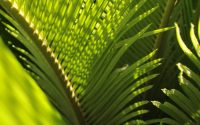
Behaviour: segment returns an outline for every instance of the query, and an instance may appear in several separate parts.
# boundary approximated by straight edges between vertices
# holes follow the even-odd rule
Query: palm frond
[[[158,79],[156,79],[157,84],[156,85],[159,89],[165,87],[169,88],[173,88],[177,87],[176,84],[173,84],[174,81],[177,81],[177,75],[179,71],[177,70],[176,65],[179,61],[184,62],[185,58],[185,56],[181,51],[181,50],[176,41],[175,30],[164,34],[164,36],[162,40],[162,46],[160,50],[160,57],[164,58],[163,63],[160,69],[159,68],[160,75]],[[173,22],[178,22],[180,25],[181,30],[183,34],[183,38],[188,46],[191,46],[189,36],[188,34],[190,22],[193,22],[195,17],[194,16],[195,11],[196,9],[193,4],[192,1],[182,0],[180,1],[176,1],[176,5],[175,3],[174,9],[170,16],[170,20],[168,23],[168,25],[172,25],[175,23]]]
[[[169,123],[170,125],[171,121],[176,122],[176,124],[188,124],[195,125],[200,123],[200,97],[199,99],[200,91],[200,80],[199,75],[200,67],[200,62],[199,58],[200,58],[199,50],[200,52],[198,39],[195,35],[194,26],[192,23],[190,33],[192,43],[194,48],[195,54],[186,46],[181,37],[179,28],[176,23],[176,27],[177,39],[179,44],[181,48],[186,55],[192,62],[196,68],[198,73],[196,73],[186,66],[180,63],[177,64],[178,67],[180,71],[179,78],[179,85],[181,86],[182,90],[183,91],[181,91],[174,89],[171,90],[163,89],[163,92],[175,103],[168,102],[164,102],[164,104],[159,103],[161,102],[153,101],[153,104],[159,108],[164,112],[170,116],[171,118],[162,122]],[[200,32],[200,28],[198,28],[198,32]],[[199,26],[200,24],[200,19],[199,21]]]
[[[73,99],[70,93],[66,93],[65,86],[62,82],[63,80],[67,80],[66,78],[62,76],[62,72],[60,71],[60,67],[54,57],[55,55],[49,51],[50,47],[39,45],[43,42],[38,38],[37,39],[37,35],[33,33],[32,29],[28,29],[28,25],[24,20],[23,24],[26,28],[21,27],[19,24],[3,11],[0,11],[1,14],[10,21],[11,21],[14,26],[18,29],[18,31],[14,28],[8,24],[4,23],[4,24],[7,28],[8,32],[10,32],[18,41],[19,42],[25,46],[25,49],[19,49],[20,47],[15,46],[15,44],[11,46],[22,54],[19,55],[19,59],[24,63],[25,67],[30,73],[37,82],[39,85],[45,92],[48,96],[51,101],[54,105],[62,114],[63,115],[69,119],[72,120],[71,123],[78,124],[78,119],[77,121],[75,113],[73,106],[76,107],[71,103]],[[18,17],[23,21],[21,16]],[[17,10],[12,10],[15,11]],[[25,56],[22,55],[27,55]]]
[[[142,122],[142,120],[135,120],[132,119],[148,111],[143,109],[137,110],[135,105],[142,103],[141,106],[147,103],[146,101],[131,103],[137,96],[150,89],[153,85],[145,85],[146,82],[156,77],[158,75],[149,73],[155,68],[160,65],[160,59],[154,60],[148,60],[155,54],[155,50],[147,56],[133,63],[116,70],[118,62],[128,49],[139,39],[161,32],[171,29],[169,28],[152,31],[147,32],[150,26],[148,25],[126,38],[122,38],[128,31],[142,20],[154,12],[157,8],[157,6],[150,7],[148,12],[140,13],[139,16],[133,17],[148,0],[142,0],[135,5],[132,0],[124,1],[119,0],[111,1],[100,0],[96,1],[74,0],[75,1],[65,0],[52,1],[42,0],[27,1],[21,0],[5,0],[0,2],[4,10],[0,10],[0,14],[12,23],[10,24],[1,20],[9,33],[16,38],[19,43],[23,45],[23,47],[17,45],[15,41],[9,42],[14,50],[19,52],[19,59],[27,70],[33,77],[48,96],[50,100],[62,114],[72,124],[107,124],[109,123],[120,124],[134,120],[132,122]],[[113,112],[116,107],[118,108]]]

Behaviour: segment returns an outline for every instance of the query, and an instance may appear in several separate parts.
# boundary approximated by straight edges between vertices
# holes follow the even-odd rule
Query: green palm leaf
[[[131,1],[107,1],[101,0],[95,1],[73,0],[75,1],[65,0],[52,1],[42,0],[27,1],[21,0],[17,0],[11,1],[5,0],[0,2],[2,9],[0,13],[7,21],[1,21],[6,29],[16,40],[8,40],[5,42],[9,43],[13,51],[17,51],[17,57],[24,67],[37,82],[44,91],[52,103],[70,124],[122,124],[128,122],[139,123],[143,120],[132,120],[137,118],[148,111],[143,109],[137,109],[147,103],[145,100],[132,103],[132,101],[141,94],[152,88],[152,85],[145,85],[146,82],[156,77],[158,74],[150,74],[151,71],[160,65],[160,59],[150,60],[155,54],[155,51],[140,59],[134,63],[120,68],[116,68],[121,58],[130,47],[139,39],[162,32],[172,28],[168,28],[152,31],[148,31],[151,25],[145,25],[145,27],[139,30],[134,34],[126,38],[122,38],[130,29],[138,24],[142,20],[154,12],[158,6],[153,6],[145,13],[139,13],[139,16],[134,16],[148,0],[142,0],[136,4]],[[141,106],[137,106],[139,103]]]
[[[176,64],[181,61],[181,62],[185,62],[185,60],[187,60],[185,56],[182,52],[176,41],[175,30],[174,31],[163,33],[163,36],[160,42],[161,42],[159,49],[161,51],[159,51],[157,56],[160,57],[164,58],[162,66],[159,70],[160,74],[159,78],[155,80],[157,84],[154,85],[158,87],[157,89],[159,90],[164,87],[170,88],[174,88],[177,87],[177,86],[174,81],[177,81],[177,76],[179,71],[177,69]],[[167,24],[170,26],[170,25],[174,25],[174,22],[178,22],[180,24],[180,28],[182,32],[183,36],[182,34],[183,39],[185,39],[186,43],[189,47],[191,46],[190,41],[189,43],[190,39],[188,33],[190,25],[190,22],[194,22],[194,19],[199,17],[194,15],[196,14],[194,13],[198,13],[196,9],[200,7],[196,7],[193,1],[183,0],[179,0],[181,1],[175,1],[175,5],[173,7],[173,11],[170,13],[170,17],[167,19],[170,19]],[[196,3],[199,2],[198,0],[194,2]]]
[[[161,102],[153,101],[154,106],[155,105],[171,117],[169,121],[169,119],[161,122],[169,123],[170,125],[171,121],[176,122],[176,124],[188,124],[195,125],[200,123],[200,99],[199,97],[200,93],[199,88],[200,90],[200,84],[199,74],[194,72],[186,66],[180,63],[177,64],[177,65],[180,71],[179,80],[179,85],[181,86],[182,90],[183,91],[181,91],[174,89],[171,90],[163,89],[163,92],[176,104],[174,104],[170,102],[166,102],[163,104],[159,103]],[[191,25],[191,27],[190,34],[192,43],[196,54],[195,54],[186,46],[181,37],[179,28],[176,23],[176,27],[177,39],[179,44],[181,48],[186,55],[193,63],[199,72],[200,68],[199,61],[200,63],[199,56],[199,45],[196,35],[195,37],[194,25]],[[198,32],[200,32],[200,28],[198,28]],[[199,21],[199,26],[200,24],[200,19]]]

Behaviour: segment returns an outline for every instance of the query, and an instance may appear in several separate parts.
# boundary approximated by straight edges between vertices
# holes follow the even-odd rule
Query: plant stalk
[[[200,1],[198,1],[196,8],[194,20],[194,25],[198,26],[196,25],[198,25],[198,21],[200,18]]]
[[[166,5],[162,20],[161,19],[161,23],[159,28],[163,28],[167,27],[170,19],[170,16],[173,10],[176,0],[168,0],[167,5]],[[155,39],[154,49],[158,49],[157,53],[154,58],[158,58],[162,56],[163,51],[162,47],[163,49],[165,44],[163,43],[161,42],[163,42],[164,32],[163,33],[159,33],[159,34],[156,39],[156,41]]]

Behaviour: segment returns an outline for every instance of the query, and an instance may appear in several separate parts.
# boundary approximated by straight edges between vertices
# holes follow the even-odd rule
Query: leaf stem
[[[169,21],[171,13],[172,13],[176,0],[168,0],[167,5],[166,5],[162,20],[161,21],[160,27],[158,28],[163,28],[167,26],[168,26]],[[155,58],[158,58],[162,56],[163,49],[161,48],[163,48],[165,44],[161,42],[163,42],[163,39],[164,33],[160,33],[157,37],[155,41],[154,48],[157,49],[158,49],[158,51],[156,55],[155,54]]]
[[[200,16],[200,2],[199,0],[196,7],[195,15],[194,19],[195,17],[194,21],[194,25],[198,26],[196,25],[198,25],[198,21]]]

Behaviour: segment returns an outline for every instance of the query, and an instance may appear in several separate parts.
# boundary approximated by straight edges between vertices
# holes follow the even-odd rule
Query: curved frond
[[[175,121],[180,124],[188,124],[195,125],[200,123],[200,96],[199,98],[200,92],[200,78],[199,74],[200,68],[200,63],[199,65],[200,60],[199,51],[200,51],[199,44],[194,31],[194,27],[192,24],[191,27],[190,34],[195,53],[193,52],[186,46],[181,37],[179,28],[176,23],[176,27],[177,39],[179,44],[181,48],[186,55],[193,63],[197,70],[195,72],[186,66],[180,63],[177,64],[178,67],[180,71],[179,78],[179,84],[182,89],[182,91],[181,91],[174,89],[171,90],[163,89],[163,92],[175,103],[168,102],[164,102],[166,103],[162,104],[158,102],[153,102],[153,104],[159,108],[171,117],[171,120]],[[199,27],[198,32],[200,32],[200,28]],[[169,122],[165,122],[169,124],[171,123]],[[199,19],[199,23],[200,25],[200,21]],[[194,73],[197,72],[199,73]]]
[[[147,103],[146,101],[132,102],[137,97],[150,89],[153,85],[146,85],[146,82],[156,77],[158,75],[149,73],[160,65],[160,59],[150,60],[155,53],[155,51],[144,57],[136,60],[132,63],[116,69],[121,58],[136,41],[142,38],[149,36],[171,29],[167,28],[153,31],[148,31],[150,24],[145,25],[134,33],[125,38],[122,37],[128,33],[130,29],[137,25],[148,16],[152,14],[158,7],[157,5],[149,7],[145,11],[138,12],[148,0],[140,0],[137,4],[132,0],[123,1],[119,0],[113,0],[109,1],[101,0],[95,1],[87,0],[35,0],[31,1],[25,0],[2,0],[0,4],[3,9],[0,12],[3,17],[11,23],[5,21],[1,21],[6,29],[15,39],[15,41],[9,40],[6,42],[11,46],[12,50],[17,51],[17,57],[24,66],[26,70],[30,73],[47,95],[49,99],[54,105],[71,124],[79,125],[80,124],[120,124],[128,122],[142,122],[142,120],[132,120],[138,118],[138,116],[147,112],[147,110],[141,109],[136,109]]]
[[[72,103],[74,99],[71,95],[71,93],[66,93],[65,86],[62,81],[69,82],[69,80],[62,75],[61,67],[58,63],[58,59],[57,61],[54,57],[56,56],[50,51],[50,48],[42,44],[42,40],[38,38],[38,37],[33,31],[33,29],[30,29],[27,24],[19,14],[18,17],[23,23],[22,27],[16,20],[15,20],[6,13],[0,9],[0,13],[16,27],[12,28],[14,27],[8,24],[3,22],[3,23],[7,28],[8,32],[18,40],[16,43],[16,41],[11,41],[12,48],[18,51],[19,53],[18,57],[20,61],[24,64],[24,66],[27,70],[33,77],[44,91],[46,93],[50,100],[54,105],[62,114],[64,116],[73,121],[70,122],[78,125],[78,121],[76,115],[76,110],[75,112],[73,107],[77,107]],[[18,42],[22,44],[24,47],[19,47],[17,46],[17,42]],[[13,9],[12,11],[18,11],[14,9]]]

